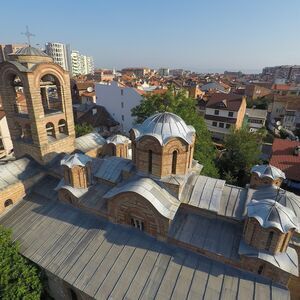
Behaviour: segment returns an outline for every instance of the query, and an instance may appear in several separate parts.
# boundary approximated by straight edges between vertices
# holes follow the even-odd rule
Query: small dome
[[[260,178],[267,177],[271,178],[273,180],[279,178],[285,179],[285,173],[283,172],[279,169],[271,165],[256,165],[251,169],[251,173],[256,173]]]
[[[258,201],[253,198],[247,206],[247,213],[248,217],[253,217],[259,222],[262,227],[267,228],[273,227],[278,229],[284,233],[288,232],[292,228],[298,229],[298,221],[293,211],[290,209],[271,199],[267,199]]]
[[[158,113],[148,118],[140,125],[133,129],[135,133],[137,140],[144,136],[150,135],[155,137],[159,140],[162,145],[167,143],[169,139],[174,137],[181,138],[187,142],[188,144],[192,144],[193,140],[193,136],[195,132],[194,126],[188,126],[183,119],[176,115],[168,112]]]
[[[74,166],[85,166],[87,163],[92,161],[92,159],[88,156],[83,154],[77,153],[69,155],[68,155],[64,157],[61,161],[61,165],[65,165],[70,168],[71,168]]]
[[[39,56],[48,57],[48,55],[42,51],[36,48],[29,46],[25,47],[24,47],[18,50],[14,53],[9,54],[9,55],[24,56]]]
[[[116,144],[114,145],[128,143],[130,141],[127,137],[122,135],[117,134],[112,136],[106,139],[107,143],[111,143]]]

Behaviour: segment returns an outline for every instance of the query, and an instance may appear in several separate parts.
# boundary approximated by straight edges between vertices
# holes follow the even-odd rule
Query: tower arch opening
[[[46,115],[63,112],[63,100],[61,84],[58,78],[55,76],[51,74],[46,74],[41,78],[40,83],[40,89],[42,104],[44,110],[44,114]]]
[[[46,125],[46,131],[49,142],[50,142],[56,139],[55,128],[54,129],[54,124],[50,122],[49,121]]]

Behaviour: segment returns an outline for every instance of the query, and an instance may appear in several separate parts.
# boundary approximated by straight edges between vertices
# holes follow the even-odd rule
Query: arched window
[[[70,289],[71,299],[72,300],[77,300],[78,298],[75,292],[73,291],[75,290]]]
[[[50,122],[46,124],[46,130],[49,142],[50,141],[51,141],[56,138],[55,133],[55,129],[53,123]]]
[[[275,232],[271,231],[268,236],[268,237],[266,245],[265,250],[269,250],[270,248],[274,233]]]
[[[177,156],[178,152],[175,150],[174,152],[173,150],[172,159],[172,174],[176,174],[177,160]]]
[[[60,134],[64,134],[66,135],[68,134],[66,121],[64,119],[60,119],[62,120],[59,120],[58,125],[58,129]]]
[[[260,265],[258,270],[258,274],[262,274],[264,267],[263,265]]]
[[[12,205],[13,205],[13,201],[11,199],[7,199],[4,203],[4,207],[6,208]]]
[[[148,153],[148,172],[151,173],[152,173],[152,150],[149,150]]]

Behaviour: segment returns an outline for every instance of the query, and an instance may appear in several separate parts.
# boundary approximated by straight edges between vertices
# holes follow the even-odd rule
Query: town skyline
[[[98,3],[92,0],[87,8],[86,3],[76,3],[77,10],[72,9],[71,3],[52,2],[51,6],[46,11],[44,5],[37,3],[33,5],[24,5],[20,1],[18,10],[12,9],[15,4],[3,3],[2,8],[9,13],[2,16],[0,23],[0,28],[5,28],[5,32],[0,29],[1,43],[26,43],[26,37],[21,35],[27,24],[34,35],[32,39],[32,46],[43,46],[47,42],[60,42],[70,44],[72,48],[88,54],[94,57],[96,67],[111,68],[119,69],[131,66],[137,67],[148,66],[152,68],[164,67],[189,69],[193,71],[204,72],[241,71],[247,73],[254,73],[261,72],[262,68],[267,66],[300,64],[300,58],[298,53],[299,43],[295,38],[300,22],[297,16],[300,10],[300,4],[295,1],[290,1],[288,5],[279,1],[265,2],[253,1],[241,4],[234,0],[225,2],[217,1],[211,3],[188,1],[184,3],[173,1],[172,6],[168,3],[153,2],[141,4],[134,0],[129,3]],[[49,20],[45,25],[45,12],[47,12]],[[279,42],[279,36],[284,36],[284,42]],[[286,22],[279,22],[284,17]]]

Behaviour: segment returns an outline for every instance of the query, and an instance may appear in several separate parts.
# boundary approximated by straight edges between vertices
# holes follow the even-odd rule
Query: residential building
[[[299,79],[300,73],[300,66],[298,65],[280,65],[282,66],[269,67],[265,67],[262,71],[262,76],[273,80],[274,81],[277,79],[282,79],[290,81],[296,81]]]
[[[45,50],[48,55],[53,59],[54,63],[55,63],[61,66],[64,70],[68,71],[71,69],[70,54],[70,46],[66,44],[55,42],[47,42],[45,46]]]
[[[178,76],[183,76],[184,72],[184,70],[182,69],[172,69],[169,71],[169,75],[171,75],[175,77]]]
[[[295,131],[296,129],[300,129],[300,96],[286,96],[274,95],[272,102],[269,105],[268,109],[270,112],[270,119],[275,121],[280,121],[282,127],[286,129],[291,131]]]
[[[7,55],[14,53],[20,49],[26,46],[25,44],[0,44],[0,63],[9,59],[9,56]]]
[[[148,68],[123,68],[121,72],[123,73],[121,74],[132,73],[135,75],[135,76],[140,78],[145,76],[145,75],[149,74],[151,70]]]
[[[170,74],[170,70],[167,68],[160,68],[158,71],[159,76],[166,77],[164,76],[169,76]]]
[[[0,159],[12,153],[13,149],[13,146],[9,130],[6,117],[4,111],[0,109]]]
[[[142,99],[141,92],[135,88],[125,86],[122,84],[114,81],[107,83],[95,83],[96,99],[96,103],[99,105],[104,106],[114,119],[120,124],[122,132],[128,134],[134,123],[134,118],[131,114],[131,109],[140,104]]]
[[[264,127],[266,122],[268,111],[266,110],[252,108],[248,108],[246,109],[245,120],[249,128],[250,132],[254,132]]]
[[[80,52],[76,50],[72,50],[71,53],[71,70],[72,76],[94,74],[94,62],[92,57],[80,54]]]
[[[218,82],[211,82],[204,84],[200,86],[200,89],[205,92],[220,93],[229,93],[230,91],[230,87],[226,88],[220,83]]]
[[[202,111],[205,109],[204,117],[209,131],[212,133],[212,137],[217,140],[223,140],[226,134],[230,133],[230,127],[233,126],[238,129],[242,126],[244,118],[246,111],[246,99],[244,96],[232,94],[214,93],[216,94],[212,94],[206,102],[201,101],[201,105]]]
[[[274,140],[272,147],[272,151],[270,163],[278,168],[284,172],[286,176],[287,184],[291,189],[295,189],[300,191],[300,143],[299,141],[292,141],[285,139],[278,139],[278,138]]]
[[[256,100],[257,98],[261,98],[268,95],[272,93],[271,89],[269,88],[267,88],[258,84],[247,84],[246,87],[245,91],[245,95],[251,100]]]
[[[201,89],[198,84],[194,84],[196,85],[193,85],[185,87],[188,91],[189,95],[188,96],[194,99],[196,99],[203,98],[203,97],[205,94],[205,92],[201,90]]]

